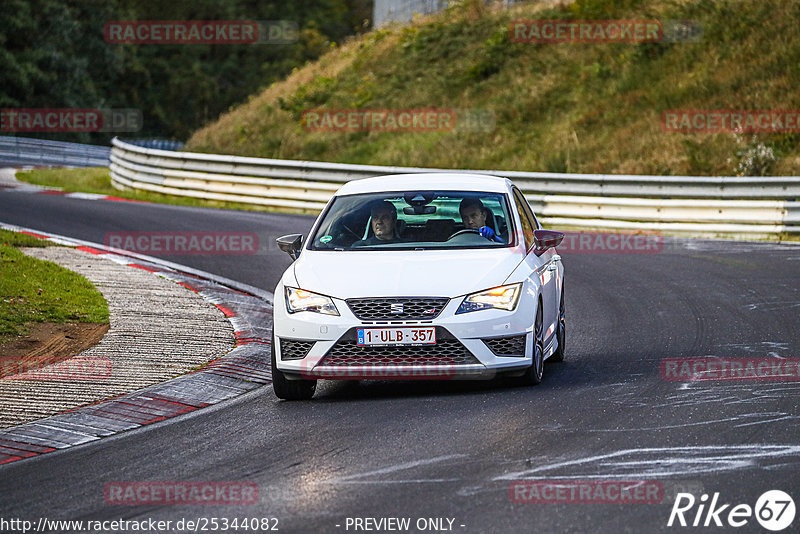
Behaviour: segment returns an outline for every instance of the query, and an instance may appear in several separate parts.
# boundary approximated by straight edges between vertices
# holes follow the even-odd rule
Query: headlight
[[[522,283],[514,284],[493,288],[466,296],[455,314],[465,313],[487,309],[501,309],[510,311],[514,310],[518,302],[521,289]]]
[[[285,292],[287,309],[289,313],[294,313],[304,311],[314,312],[331,315],[340,316],[331,298],[301,289],[286,287]]]

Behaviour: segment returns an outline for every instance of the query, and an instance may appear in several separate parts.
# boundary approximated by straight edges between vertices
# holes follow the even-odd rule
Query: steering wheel
[[[474,233],[480,235],[480,234],[479,230],[475,229],[462,229],[452,234],[447,240],[448,241],[459,235],[465,234],[468,233]]]

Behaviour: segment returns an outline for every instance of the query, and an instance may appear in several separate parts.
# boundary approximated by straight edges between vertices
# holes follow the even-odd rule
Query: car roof
[[[505,193],[509,190],[511,183],[510,179],[489,175],[462,173],[444,173],[398,174],[359,179],[348,182],[337,191],[336,196],[354,194],[384,192],[426,190],[472,191]]]

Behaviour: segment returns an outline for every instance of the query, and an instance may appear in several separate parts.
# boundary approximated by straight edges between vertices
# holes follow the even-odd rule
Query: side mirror
[[[296,260],[299,255],[302,246],[303,234],[290,234],[276,238],[276,242],[279,248],[291,256],[293,260]]]
[[[565,236],[565,234],[561,232],[549,230],[534,230],[534,243],[535,245],[534,252],[537,256],[541,256],[544,252],[550,248],[556,247],[561,244]]]

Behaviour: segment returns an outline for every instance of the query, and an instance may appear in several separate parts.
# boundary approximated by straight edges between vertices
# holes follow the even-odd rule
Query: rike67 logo
[[[729,503],[720,503],[720,493],[715,492],[709,501],[709,494],[703,494],[698,501],[692,493],[679,493],[676,497],[667,523],[667,527],[676,526],[690,526],[694,527],[725,526],[737,528],[747,525],[754,517],[763,528],[772,531],[782,531],[791,525],[795,517],[796,510],[794,501],[789,494],[780,490],[769,490],[762,494],[757,500],[753,508],[748,504],[738,504],[733,506]]]

